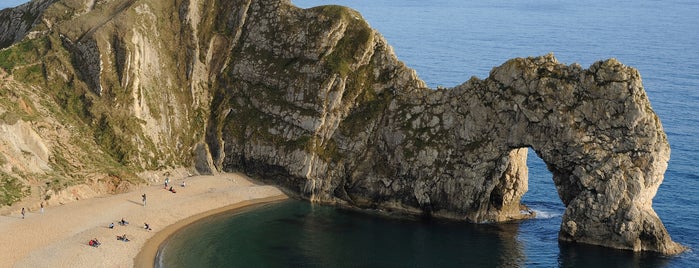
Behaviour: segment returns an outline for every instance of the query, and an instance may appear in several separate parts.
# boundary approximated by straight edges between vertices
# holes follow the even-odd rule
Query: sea
[[[553,53],[561,63],[578,63],[586,67],[597,61],[612,58],[639,70],[652,107],[658,115],[668,136],[672,152],[665,178],[653,201],[653,207],[674,240],[690,248],[687,252],[674,256],[661,256],[650,253],[636,253],[593,246],[559,243],[557,237],[564,208],[558,196],[550,173],[543,162],[531,150],[528,157],[529,189],[522,201],[537,212],[537,218],[517,223],[495,224],[471,224],[430,219],[395,218],[367,211],[354,211],[291,200],[209,217],[179,231],[161,246],[156,262],[156,267],[596,267],[699,267],[699,163],[699,112],[699,1],[693,0],[478,0],[291,0],[296,5],[304,8],[332,4],[343,5],[358,10],[366,20],[388,40],[398,57],[410,67],[432,88],[457,86],[473,76],[485,79],[492,68],[511,58],[537,56]],[[5,7],[20,0],[2,0],[0,8]]]

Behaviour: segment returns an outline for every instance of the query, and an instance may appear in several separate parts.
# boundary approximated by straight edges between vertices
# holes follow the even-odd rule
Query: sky
[[[14,7],[20,5],[24,3],[29,2],[29,0],[0,0],[0,9],[2,9],[10,7]]]

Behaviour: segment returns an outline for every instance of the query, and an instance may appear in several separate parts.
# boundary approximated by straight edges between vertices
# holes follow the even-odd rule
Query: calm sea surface
[[[346,5],[360,11],[373,27],[379,30],[393,46],[399,58],[414,69],[432,87],[458,85],[473,76],[486,78],[491,68],[511,58],[543,55],[552,51],[563,64],[579,63],[585,67],[598,60],[614,57],[623,63],[639,69],[653,108],[659,115],[669,139],[672,150],[670,163],[653,205],[674,240],[690,247],[692,251],[671,258],[593,247],[557,244],[557,234],[564,209],[558,197],[549,172],[539,158],[530,152],[528,165],[530,169],[529,190],[523,201],[538,212],[539,218],[517,224],[483,225],[390,218],[291,201],[271,205],[241,213],[211,217],[179,232],[162,247],[158,262],[165,267],[492,267],[699,267],[699,210],[699,164],[699,105],[699,1],[687,0],[651,1],[573,0],[435,1],[391,0],[327,1],[291,0],[302,8],[330,4]]]

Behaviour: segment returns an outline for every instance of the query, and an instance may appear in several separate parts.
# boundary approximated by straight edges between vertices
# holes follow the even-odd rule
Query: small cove
[[[552,228],[546,227],[560,222],[560,216],[536,219],[520,223],[500,224],[467,224],[447,221],[389,218],[382,216],[325,206],[313,205],[303,201],[289,200],[246,211],[242,213],[224,214],[211,217],[184,228],[170,238],[162,247],[157,260],[159,267],[512,267],[533,266],[550,267],[554,266],[575,267],[621,267],[631,263],[635,267],[662,267],[669,259],[651,254],[637,254],[597,247],[557,244],[555,232],[551,234]],[[526,229],[539,231],[530,232]]]

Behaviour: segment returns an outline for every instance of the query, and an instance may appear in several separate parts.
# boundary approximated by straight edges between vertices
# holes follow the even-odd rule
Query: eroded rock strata
[[[25,35],[23,40],[0,51],[0,56],[24,55],[24,64],[2,65],[9,78],[4,87],[35,110],[5,104],[5,125],[30,126],[45,149],[3,150],[3,174],[25,182],[67,177],[85,184],[86,178],[118,180],[132,175],[126,170],[153,171],[189,166],[201,173],[239,170],[282,186],[312,201],[481,222],[498,222],[531,217],[519,200],[527,190],[526,150],[533,149],[547,165],[565,208],[559,238],[564,240],[638,251],[654,251],[671,254],[684,250],[671,239],[652,207],[652,199],[663,179],[670,152],[664,131],[646,96],[638,72],[612,59],[595,63],[587,69],[559,63],[552,55],[513,59],[493,69],[487,79],[472,78],[462,85],[447,89],[428,89],[412,70],[398,60],[385,40],[353,10],[335,5],[301,10],[285,0],[201,0],[161,1],[127,0],[98,1],[64,0],[46,6],[34,23],[31,37],[23,27],[3,27],[0,36]],[[17,159],[39,155],[46,166],[34,171]],[[54,133],[77,126],[81,131],[63,135],[77,138],[59,140]],[[97,153],[110,163],[108,167],[88,156]],[[43,102],[28,97],[38,91],[48,96]],[[80,176],[70,172],[88,169]]]

